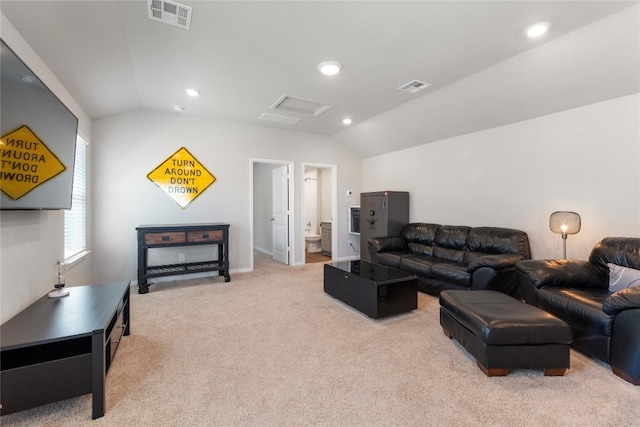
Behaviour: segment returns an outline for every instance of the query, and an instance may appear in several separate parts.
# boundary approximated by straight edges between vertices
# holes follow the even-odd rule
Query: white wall
[[[56,276],[56,260],[64,258],[64,211],[0,211],[0,288],[1,302],[0,311],[1,323],[9,319],[53,288]],[[3,14],[0,14],[0,35],[5,42],[59,98],[79,118],[79,133],[86,141],[90,141],[91,124],[89,119],[47,66],[37,55]],[[66,271],[65,279],[68,287],[89,282],[90,259],[86,258]]]
[[[230,224],[230,266],[232,271],[243,271],[250,268],[250,178],[251,158],[272,159],[294,162],[295,231],[304,230],[302,222],[302,162],[336,164],[338,171],[338,201],[340,216],[338,229],[335,235],[340,240],[338,256],[346,257],[354,255],[348,245],[347,208],[353,201],[345,196],[346,188],[360,192],[362,176],[362,160],[329,137],[176,114],[140,110],[99,120],[93,122],[93,191],[95,195],[93,214],[94,228],[93,262],[92,276],[96,281],[135,280],[137,261],[136,226],[144,224],[207,222],[226,222]],[[218,180],[185,209],[181,208],[145,176],[182,146],[186,147]],[[304,248],[297,244],[293,258],[293,263],[304,263]],[[304,240],[294,236],[293,242]]]
[[[364,160],[363,191],[374,191],[386,188],[398,188],[410,191],[410,220],[414,221],[473,226],[497,226],[521,229],[528,233],[534,258],[562,258],[562,243],[548,228],[549,215],[555,210],[574,210],[582,216],[582,231],[568,238],[567,258],[586,259],[595,243],[606,236],[640,237],[640,96],[635,94],[509,125],[436,142]]]
[[[319,193],[320,207],[319,218],[320,222],[328,222],[332,221],[332,173],[330,168],[321,168],[319,171],[318,180],[319,184],[318,189]]]
[[[306,233],[308,227],[309,231],[308,234],[315,235],[320,235],[320,227],[319,214],[322,202],[318,193],[320,175],[317,168],[313,168],[305,167],[303,191],[304,203],[304,228]]]

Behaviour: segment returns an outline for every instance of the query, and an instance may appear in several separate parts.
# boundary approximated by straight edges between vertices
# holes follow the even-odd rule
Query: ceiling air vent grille
[[[149,14],[150,19],[158,21],[185,29],[190,29],[191,18],[192,14],[192,8],[181,4],[166,0],[148,0]]]
[[[300,115],[317,117],[335,106],[334,104],[300,98],[287,95],[283,95],[269,108],[278,111],[296,114]]]
[[[295,124],[301,119],[298,118],[268,113],[262,113],[257,119],[268,121],[284,124],[291,125]]]
[[[427,88],[431,86],[431,84],[417,80],[413,80],[397,88],[400,90],[412,93],[415,93]]]

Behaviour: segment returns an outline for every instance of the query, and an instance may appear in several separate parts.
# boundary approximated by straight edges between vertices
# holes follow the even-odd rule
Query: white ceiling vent
[[[147,0],[149,11],[149,18],[158,21],[185,29],[190,29],[191,18],[192,14],[192,8],[181,4],[166,0]]]
[[[431,86],[431,84],[417,80],[413,80],[397,88],[400,90],[412,93],[415,93],[427,88]]]
[[[322,114],[335,106],[336,105],[323,102],[299,98],[287,95],[282,95],[269,109],[280,111],[302,115],[315,117]]]
[[[257,119],[268,121],[284,124],[291,125],[295,124],[301,119],[298,118],[268,113],[262,113]]]

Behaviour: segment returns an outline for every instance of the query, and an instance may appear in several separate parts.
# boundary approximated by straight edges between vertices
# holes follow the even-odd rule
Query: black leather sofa
[[[608,237],[597,243],[592,250],[588,261],[580,260],[532,260],[522,261],[517,264],[518,280],[523,292],[526,303],[537,306],[563,320],[571,326],[573,335],[573,347],[582,352],[610,364],[613,373],[636,385],[640,385],[640,287],[632,287],[614,292],[609,291],[609,263],[640,270],[640,238],[620,238]]]
[[[508,228],[455,226],[424,223],[411,223],[402,227],[400,236],[392,236],[372,238],[367,241],[371,262],[392,267],[417,275],[418,281],[418,290],[437,296],[442,290],[453,289],[475,289],[496,290],[514,296],[520,297],[515,266],[518,261],[531,258],[528,236],[525,232]]]

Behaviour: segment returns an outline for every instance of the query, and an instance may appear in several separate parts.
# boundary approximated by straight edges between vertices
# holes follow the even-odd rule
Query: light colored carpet
[[[414,426],[434,425],[461,426],[589,425],[608,426],[638,425],[640,418],[640,389],[613,375],[607,365],[595,362],[576,352],[571,352],[571,368],[564,377],[544,377],[542,370],[516,370],[506,377],[487,378],[476,366],[474,359],[454,341],[445,338],[439,325],[437,299],[420,293],[418,309],[410,313],[374,321],[323,293],[323,263],[287,268],[256,253],[256,271],[233,275],[229,284],[217,277],[152,285],[150,294],[140,295],[132,288],[131,304],[132,334],[124,338],[106,381],[106,416],[92,422],[90,394],[6,416],[0,420],[2,425],[91,426]]]

